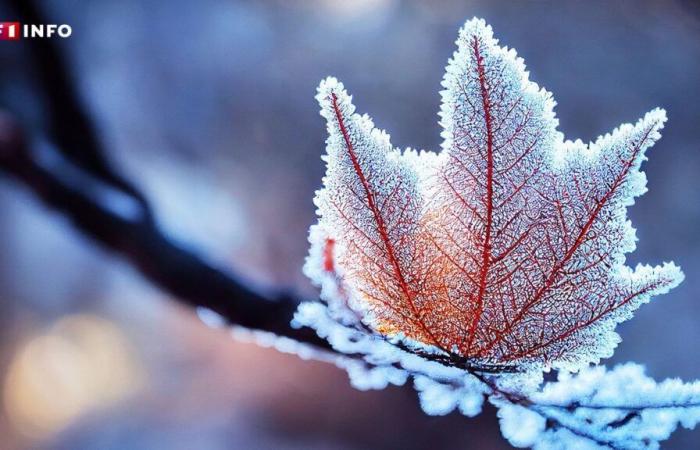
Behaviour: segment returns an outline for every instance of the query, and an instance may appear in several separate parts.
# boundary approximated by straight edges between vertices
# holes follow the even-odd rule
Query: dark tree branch
[[[295,329],[290,325],[297,303],[289,294],[267,298],[247,288],[232,276],[210,265],[197,255],[179,246],[164,235],[153,222],[118,205],[121,193],[66,159],[48,145],[35,145],[35,149],[23,140],[19,127],[8,114],[3,114],[0,118],[0,168],[27,186],[47,205],[59,211],[69,218],[80,231],[106,248],[122,255],[148,279],[185,304],[195,307],[204,307],[215,311],[232,324],[270,332],[325,349],[331,348],[310,329]]]
[[[331,347],[310,329],[298,330],[289,326],[297,303],[290,295],[278,295],[271,299],[249,289],[232,275],[210,265],[197,255],[181,247],[165,236],[153,221],[147,200],[135,187],[112,168],[74,83],[64,56],[56,40],[48,39],[26,40],[30,60],[36,67],[40,82],[36,89],[44,103],[52,146],[38,140],[25,142],[22,127],[8,114],[0,115],[0,168],[27,186],[48,206],[57,210],[70,219],[81,232],[106,248],[122,255],[148,279],[188,306],[210,308],[231,323],[248,328],[267,331],[326,349]],[[9,0],[10,5],[21,23],[47,23],[34,0]]]

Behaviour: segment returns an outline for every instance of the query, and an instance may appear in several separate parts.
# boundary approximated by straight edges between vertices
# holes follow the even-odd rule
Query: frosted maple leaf
[[[301,302],[291,324],[295,327],[310,327],[330,344],[331,352],[267,332],[246,330],[234,325],[233,336],[308,358],[334,363],[348,372],[353,385],[360,389],[378,389],[412,380],[426,414],[443,415],[456,409],[470,417],[480,413],[485,399],[497,408],[502,434],[513,446],[538,449],[655,449],[680,425],[690,429],[700,423],[700,381],[686,383],[673,379],[656,382],[645,374],[643,366],[631,362],[611,369],[588,364],[611,355],[620,338],[613,329],[653,296],[664,293],[682,281],[683,273],[672,263],[628,268],[623,255],[635,249],[635,232],[626,216],[626,208],[646,190],[646,178],[640,170],[647,149],[658,139],[666,118],[663,109],[652,110],[634,125],[625,124],[591,144],[567,141],[558,133],[551,95],[529,80],[522,60],[513,51],[499,46],[484,21],[473,18],[461,30],[443,82],[441,117],[443,143],[441,153],[396,150],[385,132],[375,128],[369,116],[359,116],[342,84],[330,77],[321,83],[317,97],[328,126],[327,172],[316,198],[319,220],[310,230],[311,249],[303,271],[320,287],[322,301]],[[218,328],[226,323],[214,312],[199,309],[201,320]],[[559,369],[555,380],[544,381],[543,370]]]
[[[527,371],[551,368],[575,370],[610,355],[620,339],[613,329],[653,296],[666,292],[682,280],[682,272],[672,263],[628,268],[623,255],[635,249],[635,232],[626,216],[626,208],[646,190],[646,179],[640,168],[647,149],[658,139],[666,118],[661,108],[648,113],[634,125],[625,124],[590,144],[565,141],[557,127],[552,96],[529,79],[523,62],[513,50],[499,46],[489,26],[475,18],[461,29],[455,53],[448,63],[443,83],[441,117],[443,144],[439,153],[396,150],[385,132],[375,128],[370,117],[358,115],[341,82],[329,77],[320,84],[317,97],[328,129],[325,184],[315,197],[319,218],[311,233],[312,250],[305,271],[320,285],[332,319],[389,340],[405,350],[453,365],[492,372]]]

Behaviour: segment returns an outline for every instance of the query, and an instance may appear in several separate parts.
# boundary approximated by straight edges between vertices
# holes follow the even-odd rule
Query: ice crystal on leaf
[[[325,187],[316,193],[320,230],[312,233],[312,252],[307,273],[320,285],[329,276],[337,279],[336,292],[324,298],[336,312],[340,303],[356,314],[369,329],[383,336],[402,338],[409,346],[481,366],[528,369],[551,367],[572,370],[610,355],[619,339],[613,328],[653,295],[666,292],[681,280],[681,271],[671,263],[656,267],[640,266],[633,270],[624,265],[624,254],[634,249],[634,231],[626,217],[626,207],[645,190],[645,178],[640,169],[646,150],[659,138],[665,119],[664,111],[656,108],[634,125],[624,125],[593,143],[565,142],[556,128],[552,96],[529,80],[523,62],[513,51],[499,46],[485,22],[473,19],[461,30],[456,53],[448,64],[443,84],[441,118],[444,142],[440,154],[398,150],[391,145],[388,134],[374,127],[370,117],[358,115],[342,84],[330,77],[321,83],[317,97],[328,128]]]
[[[460,31],[456,51],[447,64],[440,115],[443,143],[439,153],[398,150],[368,116],[358,114],[342,83],[331,77],[320,83],[317,96],[328,131],[325,177],[315,199],[320,220],[310,230],[311,251],[304,271],[322,290],[323,303],[302,303],[293,324],[312,327],[340,353],[363,359],[373,382],[363,384],[361,369],[351,375],[361,387],[382,387],[387,382],[404,383],[397,369],[413,376],[425,412],[443,415],[457,408],[468,416],[479,414],[485,396],[499,408],[504,435],[515,445],[528,446],[567,433],[584,440],[575,426],[582,418],[568,411],[534,409],[525,395],[536,390],[542,380],[542,372],[553,368],[563,373],[584,370],[576,379],[585,380],[588,364],[610,356],[620,339],[613,329],[653,296],[664,293],[682,281],[682,272],[674,265],[625,267],[625,254],[634,250],[636,237],[625,211],[646,189],[646,178],[640,170],[647,149],[658,139],[666,118],[661,108],[648,113],[634,125],[623,125],[592,143],[565,141],[557,126],[551,94],[530,81],[523,62],[514,51],[500,46],[483,20],[472,19]],[[604,417],[608,427],[621,415],[611,412]],[[625,368],[597,376],[610,379]],[[559,425],[554,432],[547,426],[548,419]],[[629,419],[629,424],[647,420],[642,416]],[[539,393],[543,400],[557,388]],[[527,431],[516,423],[532,424]],[[597,435],[588,440],[598,446]],[[380,382],[382,370],[389,376]]]

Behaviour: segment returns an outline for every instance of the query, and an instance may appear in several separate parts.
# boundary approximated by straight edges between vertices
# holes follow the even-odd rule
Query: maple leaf
[[[573,370],[611,355],[620,338],[614,331],[616,324],[629,318],[639,305],[677,285],[684,276],[675,265],[625,267],[625,254],[635,249],[635,233],[626,217],[626,208],[646,190],[646,179],[640,168],[646,150],[656,141],[666,119],[664,110],[655,109],[634,125],[624,125],[589,145],[568,141],[558,131],[551,95],[530,81],[523,62],[514,51],[500,46],[483,20],[472,19],[460,31],[457,50],[447,65],[440,115],[444,141],[440,154],[394,149],[386,132],[376,129],[370,117],[358,115],[342,84],[330,77],[321,83],[317,96],[328,130],[325,185],[315,196],[320,221],[311,234],[312,249],[307,272],[318,284],[333,285],[323,295],[339,321],[351,320],[354,313],[371,332],[400,341],[415,351],[445,356],[454,361],[466,361],[474,367],[517,368],[521,370],[551,367]]]

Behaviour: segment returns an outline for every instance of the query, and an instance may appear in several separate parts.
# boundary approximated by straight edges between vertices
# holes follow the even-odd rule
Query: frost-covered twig
[[[646,178],[641,169],[646,150],[658,140],[666,119],[665,110],[653,109],[635,124],[625,124],[592,143],[565,141],[557,126],[552,95],[530,80],[522,59],[495,39],[492,30],[482,19],[472,19],[460,30],[456,51],[449,61],[443,81],[441,119],[443,143],[440,153],[397,149],[367,115],[359,115],[343,84],[331,76],[320,83],[317,98],[327,124],[326,175],[315,199],[319,220],[309,231],[311,249],[304,271],[319,288],[326,305],[302,303],[294,323],[314,329],[341,354],[362,355],[375,374],[386,370],[386,381],[413,378],[426,413],[444,414],[457,408],[468,417],[479,412],[485,398],[498,407],[503,433],[513,445],[540,448],[653,448],[680,423],[688,427],[696,425],[699,384],[668,381],[657,384],[634,363],[611,369],[589,367],[610,356],[620,340],[614,328],[655,295],[664,294],[684,280],[683,272],[671,262],[656,266],[626,267],[625,254],[635,250],[636,235],[627,217],[627,207],[646,191]],[[559,381],[543,384],[543,372],[560,370]],[[350,377],[359,387],[372,387],[356,373]]]
[[[368,333],[349,322],[342,324],[332,316],[327,306],[315,302],[301,305],[295,320],[296,325],[314,327],[342,355],[330,361],[342,367],[343,355],[364,355],[365,366],[354,363],[349,373],[352,384],[359,389],[381,389],[390,384],[401,385],[412,379],[423,409],[429,415],[445,415],[456,409],[468,417],[480,414],[485,398],[500,410],[498,414],[504,436],[516,447],[532,447],[536,449],[597,448],[646,449],[658,448],[659,441],[666,439],[679,424],[690,429],[700,422],[700,382],[686,383],[673,379],[657,383],[645,374],[643,366],[632,363],[617,366],[609,370],[602,366],[584,367],[577,375],[560,371],[557,381],[543,382],[542,378],[523,373],[497,374],[459,368],[428,359],[395,345],[383,337]]]
[[[557,382],[548,383],[538,392],[529,396],[533,404],[529,411],[540,416],[536,426],[532,428],[531,442],[525,445],[541,448],[560,448],[564,443],[571,447],[582,446],[592,441],[623,449],[658,448],[660,441],[668,438],[679,425],[691,429],[700,422],[700,382],[684,383],[677,379],[669,379],[658,383],[644,373],[644,367],[638,364],[627,363],[608,370],[604,367],[589,367],[574,375],[561,373]],[[582,430],[587,436],[570,436],[561,430]],[[513,419],[506,414],[500,416],[504,431],[508,426],[507,421]],[[559,423],[561,428],[549,426],[549,420]]]

